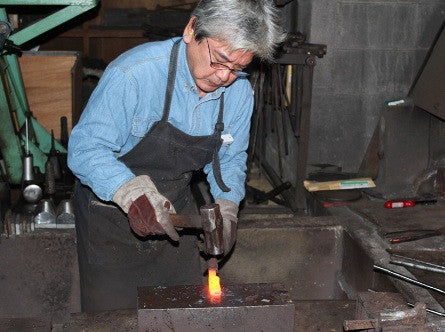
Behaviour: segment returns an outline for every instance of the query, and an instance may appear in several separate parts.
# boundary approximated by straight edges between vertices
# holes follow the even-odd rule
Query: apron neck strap
[[[178,57],[181,39],[180,39],[174,43],[170,56],[168,74],[167,84],[164,102],[163,116],[161,122],[167,122],[168,120],[173,92],[175,83],[177,64]],[[216,134],[220,134],[224,129],[223,117],[224,109],[224,92],[222,92],[220,99],[220,104],[218,116],[214,132]]]
[[[224,92],[222,92],[220,98],[220,103],[218,116],[216,124],[215,123],[215,128],[214,133],[216,134],[220,134],[224,129],[223,117],[224,109]]]
[[[167,84],[164,103],[163,116],[161,121],[164,122],[168,121],[173,91],[174,89],[176,74],[178,56],[181,39],[180,39],[174,43],[170,56],[170,60],[169,64]]]

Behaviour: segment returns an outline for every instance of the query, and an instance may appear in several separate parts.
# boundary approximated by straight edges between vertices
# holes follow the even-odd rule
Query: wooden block
[[[69,134],[73,125],[73,116],[75,119],[80,112],[81,102],[81,64],[79,52],[51,51],[41,51],[39,52],[24,52],[23,56],[19,58],[19,63],[30,109],[32,113],[39,123],[49,132],[54,129],[55,138],[59,139],[61,130],[60,119],[63,115],[67,117],[68,129]]]
[[[330,181],[321,182],[305,180],[304,183],[305,188],[310,192],[316,191],[329,190],[337,190],[354,189],[375,187],[375,184],[371,178],[352,178],[350,179],[346,179]]]

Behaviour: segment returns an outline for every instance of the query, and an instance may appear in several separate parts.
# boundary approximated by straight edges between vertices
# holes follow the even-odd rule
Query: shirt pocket
[[[144,137],[147,132],[151,127],[156,119],[151,118],[147,118],[135,117],[132,122],[131,133],[133,136],[141,138]]]

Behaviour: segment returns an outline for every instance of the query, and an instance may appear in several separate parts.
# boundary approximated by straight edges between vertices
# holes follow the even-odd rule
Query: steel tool
[[[385,273],[397,278],[424,288],[430,289],[445,295],[445,291],[441,289],[421,282],[417,280],[404,275],[383,267],[381,266],[375,265],[373,266],[374,270]]]
[[[216,257],[214,257],[224,253],[223,234],[223,220],[218,204],[212,203],[214,204],[206,204],[200,208],[200,215],[188,215],[174,214],[170,215],[173,224],[175,228],[190,228],[203,230],[204,236],[204,250],[206,254],[212,256],[208,261],[209,283],[211,278],[215,279],[216,274],[218,271],[218,263]]]
[[[436,199],[421,200],[405,199],[401,199],[399,200],[390,200],[385,202],[384,206],[387,208],[397,208],[412,207],[416,205],[431,205],[437,203]]]
[[[223,219],[221,215],[219,205],[214,203],[212,204],[206,204],[200,208],[200,215],[190,215],[174,214],[170,215],[174,227],[179,228],[187,228],[202,229],[204,234],[205,252],[210,255],[216,256],[224,253],[223,236]]]
[[[408,267],[439,273],[445,274],[445,266],[438,265],[423,261],[411,258],[398,255],[392,255],[390,262],[392,264]]]
[[[435,230],[414,230],[400,231],[385,233],[385,237],[389,238],[389,241],[394,244],[394,243],[398,243],[412,241],[431,237],[445,235],[445,226]]]

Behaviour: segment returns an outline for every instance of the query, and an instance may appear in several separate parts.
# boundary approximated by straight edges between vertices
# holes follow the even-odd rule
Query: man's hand
[[[175,212],[174,207],[167,198],[160,194],[152,180],[146,175],[142,175],[136,177],[125,183],[117,190],[113,197],[113,201],[121,207],[124,212],[128,214],[129,224],[133,231],[140,236],[160,234],[167,234],[173,241],[178,241],[179,237],[171,221],[169,214]]]
[[[224,255],[227,255],[232,249],[236,241],[237,230],[237,226],[238,218],[237,219],[238,209],[239,209],[237,204],[229,200],[223,199],[216,199],[215,203],[219,205],[221,214],[223,218],[223,229],[224,251]]]

